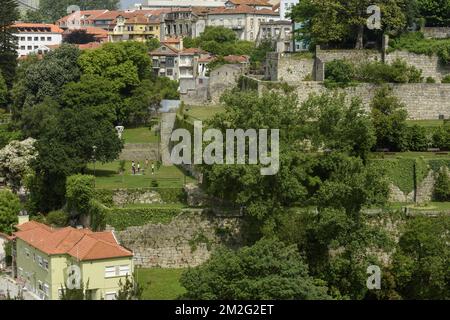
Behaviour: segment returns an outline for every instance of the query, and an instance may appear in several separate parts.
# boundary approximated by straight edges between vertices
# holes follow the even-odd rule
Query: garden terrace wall
[[[309,77],[314,78],[314,68],[315,62],[313,58],[307,58],[296,56],[295,54],[281,53],[268,53],[266,63],[265,78],[272,81],[302,81]]]
[[[421,83],[419,84],[389,84],[393,91],[393,94],[399,98],[401,102],[405,104],[409,120],[432,120],[439,119],[439,115],[443,115],[446,119],[450,118],[450,84],[432,83]],[[370,84],[366,83],[343,89],[336,89],[341,92],[345,92],[348,98],[360,98],[366,111],[370,112],[370,105],[375,93],[380,87],[380,85]],[[287,83],[294,88],[299,98],[299,104],[308,98],[310,94],[320,94],[329,90],[320,82],[312,82],[305,82]],[[261,95],[263,91],[274,87],[272,82],[258,81],[258,91]]]
[[[425,27],[421,30],[425,37],[425,38],[429,38],[440,39],[450,38],[450,27]]]

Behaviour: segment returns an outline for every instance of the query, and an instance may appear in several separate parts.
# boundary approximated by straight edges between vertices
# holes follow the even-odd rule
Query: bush
[[[178,216],[182,211],[181,209],[173,208],[158,208],[151,207],[147,208],[113,208],[107,211],[106,216],[106,224],[107,224],[113,227],[117,230],[120,231],[132,226],[140,226],[153,223],[154,224],[160,223],[165,224],[170,223],[174,217]]]
[[[444,83],[450,83],[450,74],[448,75],[447,75],[443,78],[441,82]]]
[[[438,201],[450,201],[450,178],[448,174],[447,168],[445,168],[438,171],[434,191],[434,198]]]
[[[336,84],[340,86],[345,86],[351,83],[355,76],[355,69],[353,65],[346,60],[334,60],[325,64],[325,77],[326,83],[331,84]]]
[[[437,128],[433,131],[432,138],[432,142],[433,146],[442,150],[448,150],[450,147],[450,127],[448,126],[441,126]]]
[[[417,125],[413,125],[413,126],[407,128],[406,133],[406,138],[408,149],[408,150],[413,151],[426,151],[428,146],[428,140],[426,132],[426,129],[422,126]]]
[[[373,83],[418,83],[422,82],[422,71],[418,69],[413,66],[409,66],[405,61],[400,59],[396,59],[392,64],[385,64],[381,62],[376,61],[367,63],[360,66],[357,71],[357,77],[359,81]]]
[[[426,79],[426,83],[436,83],[436,80],[432,77],[427,77]]]
[[[52,211],[48,213],[45,220],[47,224],[56,227],[64,227],[67,225],[68,221],[68,217],[67,213],[61,210],[56,210],[58,211]]]
[[[113,195],[114,191],[113,190],[103,189],[95,189],[94,194],[94,199],[101,203],[102,204],[108,207],[112,207],[114,206]]]
[[[93,231],[103,231],[106,227],[106,223],[107,211],[109,209],[97,201],[93,199],[90,203],[90,226]]]

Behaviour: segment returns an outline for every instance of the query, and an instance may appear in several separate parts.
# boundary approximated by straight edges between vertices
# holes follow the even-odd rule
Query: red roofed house
[[[17,50],[19,57],[27,55],[31,53],[38,53],[42,54],[49,51],[49,46],[59,46],[62,42],[62,38],[63,30],[59,26],[51,24],[27,23],[16,23],[12,25],[13,35],[18,39],[18,48]]]
[[[65,288],[68,283],[76,288],[77,284],[83,283],[87,294],[93,299],[102,299],[111,300],[115,298],[119,288],[119,280],[124,281],[126,276],[133,274],[133,252],[120,245],[112,232],[94,232],[88,229],[77,229],[70,227],[56,229],[34,221],[21,223],[17,227],[18,231],[13,234],[14,248],[13,261],[16,277],[28,290],[33,292],[43,299],[56,300],[60,298],[61,288]]]

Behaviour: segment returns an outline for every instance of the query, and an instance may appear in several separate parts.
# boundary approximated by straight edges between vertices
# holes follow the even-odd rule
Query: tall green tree
[[[11,234],[15,230],[14,227],[18,222],[18,217],[21,207],[19,199],[15,194],[8,190],[4,189],[5,190],[0,190],[0,231],[7,234]]]
[[[8,87],[11,88],[15,74],[16,65],[17,63],[17,41],[13,35],[13,31],[11,27],[19,18],[18,3],[14,0],[0,0],[0,70],[5,80]]]
[[[5,81],[0,71],[0,108],[2,108],[6,107],[8,100],[8,89]]]
[[[228,249],[221,249],[214,253],[209,261],[198,267],[189,270],[182,275],[181,283],[188,291],[183,297],[187,299],[206,300],[301,300],[329,299],[325,283],[310,276],[308,271],[308,267],[300,256],[295,246],[288,246],[277,240],[262,239],[251,247],[245,247],[235,252]]]
[[[291,18],[296,22],[301,23],[302,27],[298,31],[301,38],[309,42],[313,45],[320,44],[335,44],[353,40],[355,48],[360,49],[364,48],[364,35],[367,29],[367,20],[371,14],[367,14],[367,8],[372,5],[378,5],[381,10],[381,28],[383,31],[396,32],[406,27],[407,19],[404,12],[406,11],[408,1],[404,0],[379,0],[375,1],[369,0],[305,0],[294,6],[291,12]]]
[[[444,27],[450,24],[450,0],[417,0],[417,6],[420,16],[424,18],[427,26],[435,26]]]

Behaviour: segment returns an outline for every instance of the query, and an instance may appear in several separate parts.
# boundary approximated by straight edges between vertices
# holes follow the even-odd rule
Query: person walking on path
[[[140,162],[138,162],[137,167],[137,171],[139,175],[141,170]]]
[[[132,161],[132,174],[135,175],[136,173],[136,166],[134,161]]]

